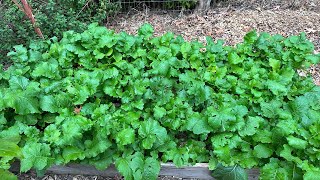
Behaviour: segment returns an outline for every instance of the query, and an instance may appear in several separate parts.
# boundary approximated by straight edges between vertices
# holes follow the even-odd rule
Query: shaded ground
[[[216,39],[224,39],[227,45],[233,45],[241,41],[244,35],[249,31],[255,29],[259,32],[268,32],[272,34],[280,34],[284,36],[299,34],[301,32],[306,32],[307,36],[315,45],[315,53],[320,53],[320,0],[230,0],[233,2],[217,4],[217,8],[211,10],[203,14],[192,14],[188,15],[178,14],[172,14],[165,12],[161,14],[157,13],[153,13],[148,10],[119,15],[116,18],[110,19],[106,26],[117,31],[125,31],[132,34],[135,34],[139,26],[146,22],[152,24],[155,29],[155,35],[160,35],[168,31],[181,35],[187,40],[198,39],[204,43],[205,36],[210,36]],[[52,175],[52,174],[37,179],[48,180],[112,180],[117,180],[121,179],[120,177],[108,178],[93,176]],[[314,78],[316,84],[320,86],[320,66],[317,65],[310,68],[310,72]],[[29,180],[35,180],[36,174],[20,174],[18,179]],[[158,180],[179,180],[183,178],[171,177],[159,177]]]

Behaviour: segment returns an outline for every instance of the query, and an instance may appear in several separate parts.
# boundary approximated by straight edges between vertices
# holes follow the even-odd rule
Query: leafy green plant
[[[0,165],[0,176],[2,179],[9,180],[16,180],[17,178],[14,174],[8,171],[8,170],[10,167],[9,163],[13,161],[16,158],[21,158],[22,156],[21,150],[19,146],[17,145],[20,140],[19,138],[13,137],[9,137],[4,138],[1,138],[0,141],[1,146],[0,147],[0,156],[1,160]],[[6,119],[5,120],[2,114],[1,121],[1,126],[5,123]]]
[[[25,172],[34,167],[40,173],[54,164],[65,164],[70,162],[90,164],[99,169],[106,169],[112,162],[126,179],[155,179],[160,169],[160,162],[172,162],[179,167],[207,161],[211,170],[216,170],[216,177],[224,178],[237,176],[243,172],[242,168],[260,167],[261,171],[261,179],[294,179],[300,177],[307,179],[320,178],[319,157],[320,88],[313,84],[311,77],[301,77],[296,73],[296,69],[302,69],[320,61],[320,55],[313,54],[313,45],[306,38],[304,34],[287,38],[277,35],[272,36],[264,32],[258,36],[254,31],[247,34],[243,42],[234,47],[224,46],[221,40],[215,42],[208,36],[206,45],[196,41],[187,42],[180,36],[175,37],[171,32],[159,37],[153,37],[153,28],[149,25],[142,26],[135,37],[124,32],[118,33],[92,23],[85,32],[79,33],[72,31],[65,32],[61,40],[55,38],[31,44],[27,47],[19,45],[8,54],[14,63],[8,70],[0,72],[0,138],[16,139],[16,143],[21,149],[21,171]],[[3,157],[0,161],[0,167],[7,170],[11,161]],[[221,170],[221,166],[232,167],[237,171]]]
[[[35,0],[27,0],[32,8],[36,20],[37,26],[41,28],[43,35],[47,38],[55,36],[61,38],[64,31],[71,30],[81,32],[85,30],[90,23],[95,22],[99,22],[102,24],[107,16],[116,13],[119,9],[118,3],[114,2],[113,3],[105,0],[94,1],[80,0],[77,1],[73,0],[47,0],[43,1]],[[12,0],[3,0],[0,9],[1,12],[0,17],[0,40],[1,44],[0,53],[0,61],[9,61],[4,55],[8,52],[17,44],[28,44],[32,41],[37,40],[39,38],[35,32],[31,22],[21,10],[14,4]]]
[[[228,167],[225,167],[220,164],[218,164],[217,168],[213,171],[212,176],[216,178],[216,179],[229,180],[246,180],[248,179],[248,175],[246,171],[242,168],[237,165],[232,166]]]

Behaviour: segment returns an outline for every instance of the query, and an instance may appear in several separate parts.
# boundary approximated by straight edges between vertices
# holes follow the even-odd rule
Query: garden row
[[[160,163],[172,162],[178,167],[200,163],[209,163],[209,168],[217,179],[230,175],[230,171],[222,171],[223,167],[232,168],[238,177],[247,177],[242,168],[260,168],[260,179],[313,179],[320,176],[319,158],[320,138],[320,89],[313,84],[311,77],[301,77],[296,73],[296,69],[304,69],[320,61],[320,55],[313,54],[313,46],[303,34],[286,38],[279,35],[272,36],[266,33],[257,34],[253,31],[246,35],[243,42],[234,47],[224,46],[221,40],[214,42],[209,36],[205,45],[197,41],[186,42],[182,37],[167,33],[159,37],[153,37],[153,28],[147,24],[142,26],[135,37],[124,32],[117,33],[92,23],[85,32],[79,33],[71,31],[65,32],[62,39],[53,38],[49,40],[31,43],[27,48],[21,45],[15,46],[15,50],[8,54],[14,63],[8,70],[0,70],[0,174],[12,177],[7,170],[15,159],[20,159],[22,173],[34,168],[40,176],[50,166],[77,163],[93,165],[98,169],[104,169],[113,163],[119,172],[127,179],[156,179],[160,170]]]
[[[11,50],[14,45],[19,44],[28,44],[33,40],[39,39],[39,37],[46,38],[55,36],[61,38],[64,31],[71,30],[78,32],[83,32],[91,22],[98,22],[102,25],[112,17],[123,11],[129,12],[133,8],[138,9],[142,7],[145,8],[158,8],[164,10],[169,10],[194,9],[197,3],[197,0],[169,0],[163,1],[141,0],[94,0],[96,1],[80,0],[76,1],[72,0],[52,0],[48,1],[32,0],[24,0],[20,1],[10,0],[0,0],[0,11],[2,12],[0,15],[0,40],[1,44],[0,53],[0,61],[9,62],[5,55],[5,54]]]

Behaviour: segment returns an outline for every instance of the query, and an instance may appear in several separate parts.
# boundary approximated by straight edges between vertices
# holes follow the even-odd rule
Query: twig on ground
[[[78,17],[81,13],[88,5],[92,0],[88,0],[85,5],[84,5],[80,11],[76,16],[76,20]]]

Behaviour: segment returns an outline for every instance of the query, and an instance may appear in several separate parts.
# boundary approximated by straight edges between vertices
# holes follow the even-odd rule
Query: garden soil
[[[315,53],[320,53],[320,0],[302,0],[298,1],[292,0],[232,0],[227,3],[216,4],[215,7],[207,12],[197,12],[186,14],[182,11],[180,13],[174,12],[175,13],[163,11],[155,13],[147,9],[140,11],[132,11],[125,14],[119,14],[112,18],[107,18],[106,27],[113,29],[117,32],[121,31],[125,31],[130,34],[136,34],[138,28],[144,23],[150,23],[155,28],[155,37],[170,31],[177,35],[182,35],[186,40],[190,41],[196,39],[205,42],[205,37],[210,36],[216,40],[223,39],[226,45],[234,45],[242,41],[243,36],[248,32],[252,30],[259,32],[267,32],[273,34],[280,34],[284,36],[297,35],[302,32],[305,32],[307,36],[315,45]],[[120,177],[108,178],[96,176],[68,175],[57,175],[51,174],[37,179],[35,173],[19,174],[19,179],[26,180],[32,180],[36,179],[47,180],[118,180],[123,179]],[[320,85],[320,65],[315,65],[310,68],[308,72],[299,72],[302,76],[310,73],[313,77],[315,84]],[[183,179],[178,177],[159,177],[158,180],[178,180]]]

